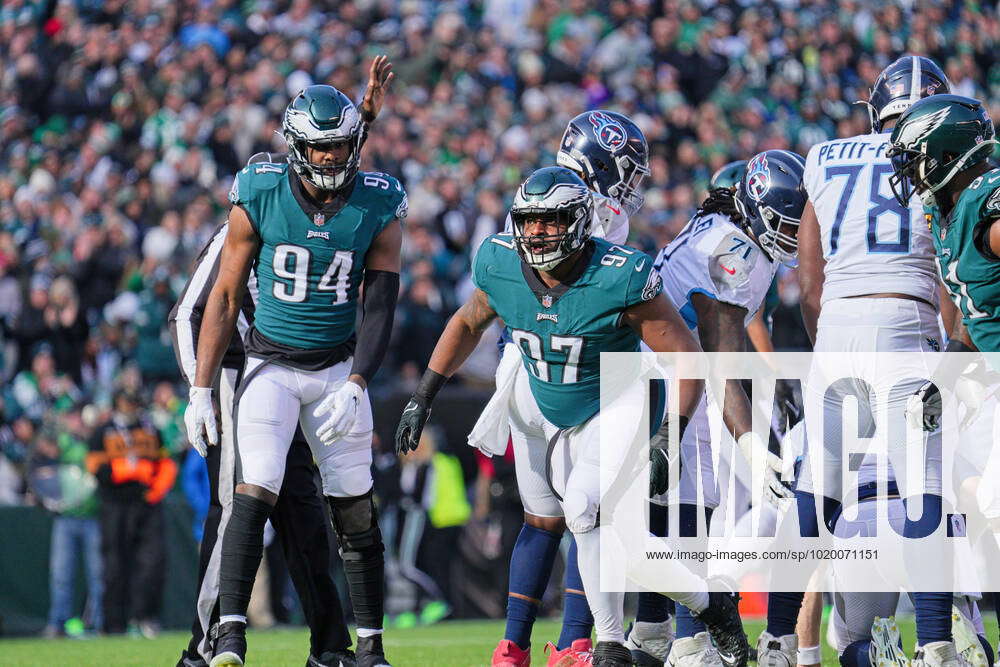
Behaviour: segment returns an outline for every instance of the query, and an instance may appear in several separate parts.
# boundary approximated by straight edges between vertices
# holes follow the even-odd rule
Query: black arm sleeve
[[[394,272],[369,269],[365,271],[362,322],[359,330],[351,374],[358,374],[368,383],[377,371],[385,355],[391,334],[400,281],[399,274]]]

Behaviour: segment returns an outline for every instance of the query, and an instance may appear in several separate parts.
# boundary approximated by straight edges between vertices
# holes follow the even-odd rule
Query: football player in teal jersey
[[[939,275],[961,315],[945,349],[952,352],[996,352],[1000,347],[1000,170],[990,160],[997,143],[993,123],[981,101],[951,94],[930,96],[913,104],[900,117],[891,134],[888,154],[894,170],[889,182],[900,204],[906,206],[914,193],[920,198],[937,258]],[[955,384],[956,394],[966,406],[964,423],[969,422],[985,396],[989,375],[980,359],[972,364],[942,364],[935,373],[935,381],[948,387],[961,373],[965,391]],[[942,401],[935,383],[927,382],[912,397],[906,408],[908,420],[921,424],[929,432],[940,428]],[[968,663],[949,661],[957,651],[952,642],[933,642],[921,648],[912,664],[917,667]],[[990,448],[964,447],[963,455],[978,458],[984,464]]]
[[[901,204],[916,193],[922,201],[937,255],[940,273],[952,299],[960,310],[965,331],[957,338],[963,341],[961,350],[976,349],[989,352],[1000,350],[1000,224],[1000,171],[989,159],[998,143],[994,137],[994,126],[981,101],[954,95],[935,95],[917,102],[902,116],[892,133],[890,155],[894,172],[890,182]]]
[[[599,467],[600,352],[638,351],[641,339],[655,352],[698,352],[700,347],[662,293],[662,283],[647,254],[591,236],[592,196],[579,176],[560,166],[535,171],[519,188],[511,211],[515,232],[487,237],[476,255],[473,268],[474,293],[449,322],[437,344],[425,374],[402,415],[396,436],[397,451],[406,452],[416,448],[434,396],[472,351],[487,326],[498,317],[508,326],[528,372],[518,378],[508,408],[520,494],[549,516],[563,516],[576,540],[585,592],[594,617],[598,641],[593,654],[593,664],[607,666],[632,665],[631,653],[624,647],[622,594],[600,591],[598,509],[601,498]],[[746,665],[749,648],[732,598],[726,594],[701,592],[677,596],[684,604],[692,603],[733,665]],[[694,381],[680,384],[681,427],[700,397],[701,383]],[[503,665],[513,667],[529,664],[530,654],[521,649]],[[654,448],[653,483],[659,484],[665,472]]]
[[[357,171],[364,126],[357,107],[332,86],[319,85],[307,87],[289,103],[281,127],[289,149],[287,163],[251,163],[237,175],[230,196],[232,207],[217,278],[206,304],[198,342],[197,365],[186,420],[191,440],[203,446],[203,430],[212,445],[218,441],[210,390],[238,317],[251,268],[256,268],[258,298],[254,321],[245,338],[247,358],[235,408],[237,480],[230,518],[223,537],[220,579],[220,624],[212,667],[244,664],[246,611],[252,585],[261,558],[263,529],[283,480],[285,459],[296,424],[301,424],[319,469],[339,543],[358,627],[357,664],[361,667],[387,665],[381,642],[383,607],[383,547],[371,494],[372,415],[366,387],[381,363],[390,335],[399,283],[401,222],[407,211],[406,193],[393,176]],[[361,330],[354,329],[361,283],[365,284]]]

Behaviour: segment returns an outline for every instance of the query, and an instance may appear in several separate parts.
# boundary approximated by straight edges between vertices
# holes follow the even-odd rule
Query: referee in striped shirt
[[[310,448],[298,427],[288,454],[284,482],[270,519],[280,542],[311,633],[311,648],[306,667],[354,667],[355,663],[338,593],[330,571],[329,517],[315,482],[316,470]],[[233,418],[234,398],[245,359],[242,337],[252,322],[257,295],[256,275],[251,273],[237,328],[224,357],[218,385],[222,425],[220,446],[207,448],[207,461],[211,491],[211,500],[200,550],[198,599],[191,639],[176,667],[205,667],[212,657],[214,633],[218,622],[218,599],[222,536],[228,520],[235,483],[234,429]],[[182,373],[189,383],[193,383],[196,365],[197,337],[205,304],[216,277],[228,225],[223,223],[197,259],[190,279],[168,318],[174,347]],[[285,162],[285,154],[257,153],[247,163]]]

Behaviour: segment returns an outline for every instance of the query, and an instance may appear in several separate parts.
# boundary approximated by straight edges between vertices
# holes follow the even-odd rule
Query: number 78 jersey
[[[807,155],[804,176],[804,185],[817,216],[823,253],[826,262],[822,301],[876,293],[903,293],[937,304],[937,275],[934,263],[934,249],[918,198],[914,197],[909,208],[903,207],[894,198],[889,183],[893,169],[887,156],[889,132],[827,141],[814,145]]]

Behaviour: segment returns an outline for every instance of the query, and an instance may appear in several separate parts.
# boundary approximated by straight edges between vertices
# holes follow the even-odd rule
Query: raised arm
[[[426,371],[402,414],[396,433],[396,450],[400,453],[416,450],[434,398],[447,379],[457,371],[475,348],[485,330],[497,316],[484,292],[476,288],[466,303],[450,318],[434,349]]]

